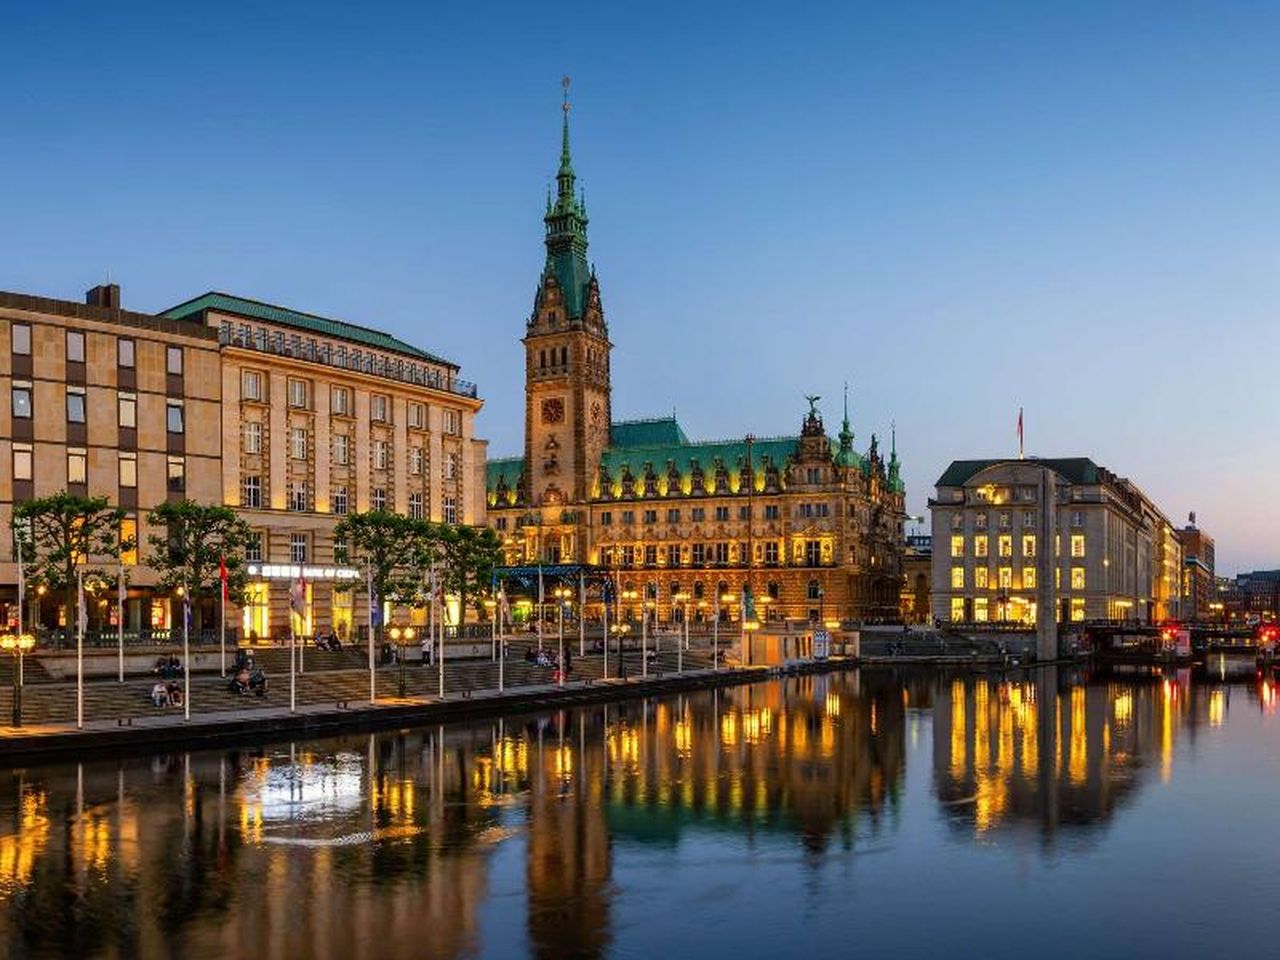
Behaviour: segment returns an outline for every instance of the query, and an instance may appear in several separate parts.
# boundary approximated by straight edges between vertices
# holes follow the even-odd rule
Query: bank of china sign
[[[308,581],[317,580],[326,581],[357,580],[362,574],[358,568],[336,566],[319,566],[280,564],[260,564],[252,563],[247,565],[248,577],[266,580],[295,580],[301,578]]]

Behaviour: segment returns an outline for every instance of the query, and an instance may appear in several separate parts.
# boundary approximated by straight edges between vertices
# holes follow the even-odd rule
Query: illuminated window
[[[1036,567],[1024,567],[1022,571],[1022,588],[1028,590],[1035,589],[1037,584],[1036,577]]]
[[[1024,535],[1022,538],[1022,555],[1027,558],[1031,558],[1036,556],[1036,539],[1035,535]]]
[[[959,590],[964,588],[964,568],[961,566],[953,566],[951,569],[951,588]]]
[[[12,448],[13,466],[13,479],[29,481],[33,479],[33,447],[29,444],[19,444],[15,443]]]
[[[119,532],[120,559],[122,564],[131,566],[138,564],[138,547],[137,522],[135,518],[127,517],[121,520]]]
[[[951,539],[951,557],[963,557],[965,553],[965,541],[963,536],[953,536]]]
[[[974,587],[980,589],[986,589],[988,585],[989,572],[988,568],[984,566],[976,567],[973,573],[974,579]]]
[[[1070,542],[1071,556],[1074,558],[1081,558],[1086,555],[1085,548],[1085,538],[1083,534],[1072,534]]]
[[[965,615],[965,602],[963,598],[955,597],[951,599],[950,612],[952,622],[963,622]]]
[[[124,428],[136,428],[137,399],[135,394],[120,392],[118,396],[118,426]]]
[[[1083,621],[1085,618],[1085,602],[1083,598],[1072,598],[1071,602],[1070,615],[1072,621]]]
[[[135,488],[137,484],[137,455],[133,453],[127,453],[121,452],[119,456],[119,486],[127,488]]]
[[[1086,590],[1086,585],[1085,568],[1081,566],[1075,566],[1071,568],[1071,590]]]
[[[1008,535],[1000,535],[998,538],[998,549],[1000,557],[1012,557],[1013,553],[1012,546],[1012,536]]]
[[[974,599],[973,608],[974,622],[987,622],[989,619],[989,600],[985,597],[979,597]]]
[[[261,582],[253,582],[246,585],[242,613],[242,630],[245,637],[250,641],[266,638],[270,635],[269,600],[269,584]]]
[[[988,541],[987,535],[978,535],[974,537],[974,553],[976,557],[982,558],[989,556]]]
[[[83,449],[69,449],[67,455],[67,484],[87,484],[87,451]]]
[[[1012,567],[1000,567],[998,570],[998,585],[1003,590],[1012,589]]]

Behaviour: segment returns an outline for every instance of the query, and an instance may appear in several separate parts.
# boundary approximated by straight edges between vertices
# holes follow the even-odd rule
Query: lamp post
[[[396,645],[399,664],[398,694],[401,699],[406,698],[406,677],[405,666],[407,646],[411,644],[415,637],[415,632],[412,626],[401,627],[397,626],[392,626],[389,631],[392,642]]]
[[[16,658],[13,673],[12,726],[17,727],[22,727],[22,709],[21,698],[23,684],[22,680],[23,672],[22,664],[23,656],[35,646],[35,636],[29,633],[19,633],[0,636],[0,648],[9,652]]]
[[[726,592],[719,595],[717,603],[715,627],[713,633],[713,671],[717,671],[719,666],[718,647],[718,624],[720,620],[721,610],[720,604],[732,604],[736,598],[734,594]]]
[[[641,608],[642,626],[642,677],[647,677],[647,627],[649,611],[656,606],[656,601],[647,599],[642,602]]]
[[[619,643],[618,648],[619,668],[620,676],[625,677],[625,661],[623,653],[622,637],[631,630],[628,623],[626,629],[619,631]],[[620,598],[630,604],[640,597],[640,593],[632,588],[621,590]],[[620,627],[624,624],[620,617],[619,625]]]
[[[482,601],[490,620],[491,634],[491,661],[497,658],[497,626],[495,616],[497,605],[496,601],[492,598],[488,598]]]
[[[689,602],[692,596],[684,590],[673,594],[673,602],[683,605],[684,635],[683,641],[677,638],[677,673],[682,672],[683,652],[688,643],[689,629]]]
[[[567,602],[572,595],[572,591],[566,587],[560,586],[553,590],[553,596],[556,600],[558,615],[558,658],[557,663],[559,679],[559,685],[563,686],[565,681],[564,642],[564,610]]]

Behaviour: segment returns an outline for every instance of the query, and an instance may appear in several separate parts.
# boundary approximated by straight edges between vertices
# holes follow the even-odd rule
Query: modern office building
[[[589,563],[613,569],[625,602],[623,616],[634,616],[644,601],[661,622],[684,616],[741,618],[744,602],[761,618],[897,617],[901,577],[903,485],[894,443],[885,457],[874,435],[866,451],[856,450],[847,410],[838,436],[828,436],[814,396],[797,435],[691,442],[674,417],[618,422],[612,419],[611,342],[596,274],[587,261],[587,215],[570,158],[567,103],[556,195],[549,198],[544,219],[546,259],[524,332],[526,393],[524,456],[488,461],[488,520],[504,539],[509,563]]]
[[[1214,539],[1196,526],[1196,516],[1194,512],[1189,515],[1188,524],[1178,532],[1183,554],[1183,577],[1182,592],[1184,599],[1184,616],[1189,619],[1201,621],[1220,619],[1216,587]]]
[[[1049,597],[1059,622],[1093,620],[1159,621],[1181,616],[1182,548],[1178,533],[1166,516],[1135,484],[1086,458],[1044,459],[955,460],[937,480],[935,498],[930,501],[933,534],[932,597],[934,617],[952,623],[1015,622],[1032,626]]]
[[[0,579],[7,622],[17,623],[17,574],[11,524],[15,503],[60,492],[105,498],[128,512],[120,535],[138,546],[120,557],[128,583],[123,623],[128,630],[169,628],[175,612],[170,597],[154,595],[155,575],[142,563],[152,531],[146,521],[147,512],[167,500],[187,498],[214,503],[220,498],[221,451],[218,432],[222,395],[221,363],[217,332],[189,322],[120,309],[120,288],[113,284],[91,288],[84,303],[0,292],[1,372],[7,387],[0,395],[0,463]],[[26,602],[27,625],[37,619],[48,628],[66,624],[64,597],[33,588]],[[89,620],[91,627],[114,625],[118,615],[113,592],[90,601]]]

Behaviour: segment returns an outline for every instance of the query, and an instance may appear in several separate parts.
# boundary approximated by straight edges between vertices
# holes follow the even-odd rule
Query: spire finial
[[[891,419],[891,459],[896,460],[896,419]]]
[[[562,78],[563,98],[562,110],[563,114],[562,148],[561,165],[562,170],[568,169],[570,165],[569,114],[571,108],[569,97],[570,78],[566,75]]]
[[[848,382],[847,379],[844,383],[843,398],[843,418],[846,426],[848,422]]]

